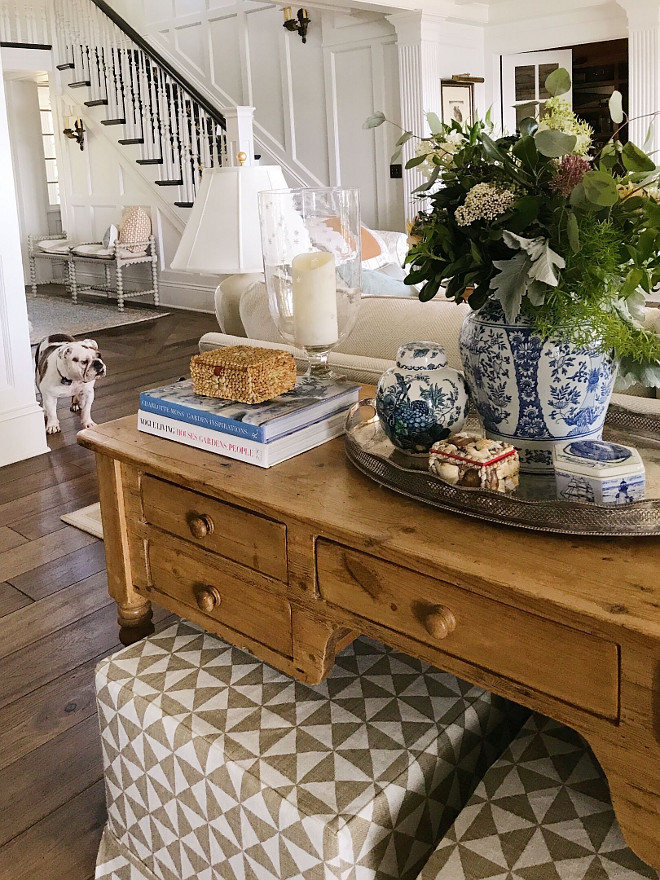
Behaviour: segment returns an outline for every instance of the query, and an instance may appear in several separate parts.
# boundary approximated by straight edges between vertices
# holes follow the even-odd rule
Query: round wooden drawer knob
[[[192,516],[188,523],[192,536],[198,539],[202,539],[214,532],[214,523],[210,516],[204,514]]]
[[[221,602],[221,597],[217,589],[211,586],[206,586],[196,595],[196,601],[199,609],[205,613],[211,613]]]
[[[433,608],[427,615],[424,620],[425,628],[432,637],[439,640],[446,638],[456,627],[456,619],[452,611],[445,606],[439,605]]]

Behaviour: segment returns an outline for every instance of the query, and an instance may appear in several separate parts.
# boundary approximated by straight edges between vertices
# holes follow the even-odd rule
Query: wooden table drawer
[[[586,710],[608,718],[618,718],[619,700],[619,646],[594,635],[554,622],[357,551],[320,539],[317,543],[317,573],[320,593],[328,602],[460,658],[543,693],[565,700]]]
[[[287,657],[292,655],[292,636],[290,607],[286,599],[230,577],[199,558],[195,558],[158,542],[148,541],[148,556],[154,589],[171,597],[186,606],[202,612],[205,616],[274,649]]]
[[[141,480],[141,493],[144,516],[149,523],[225,557],[283,581],[287,581],[286,525],[201,494],[146,475]]]

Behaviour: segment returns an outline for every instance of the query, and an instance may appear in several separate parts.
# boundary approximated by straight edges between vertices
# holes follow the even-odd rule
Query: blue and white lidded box
[[[639,452],[631,447],[599,440],[586,439],[569,441],[555,446],[553,450],[553,464],[555,471],[557,498],[561,500],[578,501],[588,503],[620,505],[644,499],[645,490],[645,468]]]

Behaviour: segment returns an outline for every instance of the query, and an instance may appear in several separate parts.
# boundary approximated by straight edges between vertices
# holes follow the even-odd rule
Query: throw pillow
[[[118,237],[118,230],[115,225],[111,224],[107,229],[104,234],[102,239],[102,243],[103,247],[107,249],[113,247],[117,241]]]
[[[417,298],[418,294],[417,289],[405,284],[400,280],[389,276],[381,271],[368,270],[363,269],[362,274],[362,296],[383,296],[412,298]]]
[[[123,254],[136,255],[146,253],[146,244],[151,234],[152,227],[149,215],[144,208],[137,206],[131,206],[126,208],[120,221],[118,242]]]

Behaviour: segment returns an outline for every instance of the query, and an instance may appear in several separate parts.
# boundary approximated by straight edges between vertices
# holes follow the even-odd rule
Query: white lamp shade
[[[177,251],[171,264],[171,269],[216,275],[263,272],[263,266],[257,195],[260,191],[286,188],[287,184],[280,166],[254,166],[206,168],[202,176],[202,181]]]

